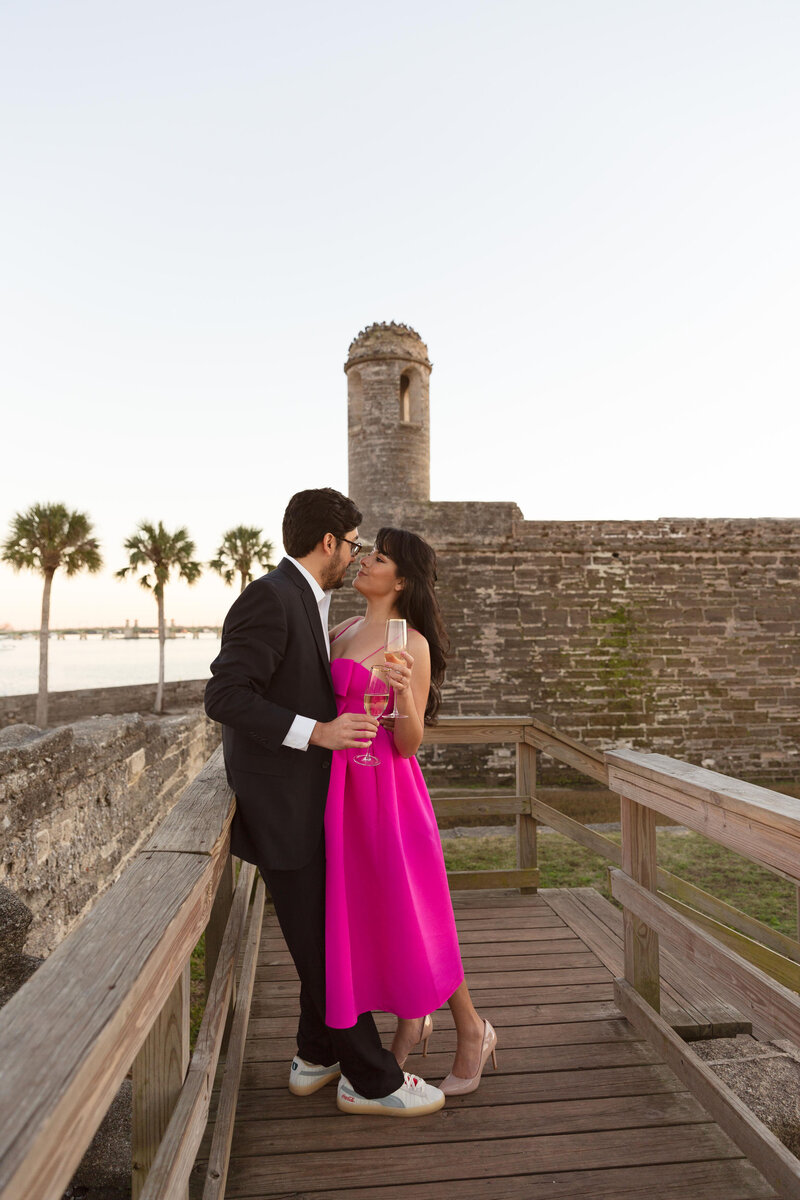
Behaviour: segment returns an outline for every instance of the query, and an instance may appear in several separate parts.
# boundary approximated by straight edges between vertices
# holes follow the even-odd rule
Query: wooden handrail
[[[208,920],[218,882],[228,857],[233,799],[225,780],[220,750],[213,755],[159,829],[87,915],[0,1012],[0,1194],[3,1200],[45,1200],[63,1191],[181,973]]]
[[[646,754],[628,750],[606,752],[610,788],[639,805],[659,812],[783,876],[796,885],[800,883],[800,803],[780,793],[658,754]]]

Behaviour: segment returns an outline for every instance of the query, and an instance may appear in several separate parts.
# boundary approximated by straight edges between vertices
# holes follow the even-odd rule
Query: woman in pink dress
[[[475,1012],[464,977],[439,833],[430,800],[415,754],[422,740],[424,723],[433,722],[440,705],[447,641],[435,591],[435,552],[417,534],[383,527],[370,554],[363,556],[353,587],[366,599],[366,613],[339,624],[331,633],[331,669],[339,711],[361,712],[372,666],[384,664],[384,634],[387,618],[405,618],[408,624],[408,648],[401,663],[386,664],[391,699],[400,715],[392,729],[381,725],[371,750],[381,762],[377,767],[355,763],[356,750],[334,751],[325,818],[327,867],[326,900],[327,1024],[341,1028],[353,1026],[361,1012],[380,1009],[399,1016],[392,1048],[401,1067],[412,1048],[431,1034],[431,1013],[447,1000],[456,1023],[457,1049],[451,1073],[440,1086],[447,1095],[476,1090],[485,1064],[497,1044],[494,1029]]]

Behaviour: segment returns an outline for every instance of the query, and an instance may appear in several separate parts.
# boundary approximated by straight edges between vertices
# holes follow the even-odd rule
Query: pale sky
[[[401,320],[417,329],[431,352],[432,498],[514,500],[529,519],[649,519],[661,516],[798,517],[797,450],[800,367],[800,7],[795,0],[529,0],[376,2],[143,0],[126,6],[102,0],[7,0],[0,10],[0,149],[1,537],[14,513],[35,502],[60,501],[92,516],[109,568],[103,576],[55,577],[51,624],[154,622],[156,604],[134,584],[110,578],[125,563],[122,541],[142,518],[188,527],[205,561],[232,524],[259,524],[279,551],[284,502],[299,487],[347,486],[345,358],[350,340],[372,321]],[[195,588],[169,587],[166,615],[184,623],[219,622],[235,593],[209,574]],[[1,567],[0,625],[38,625],[41,581]]]

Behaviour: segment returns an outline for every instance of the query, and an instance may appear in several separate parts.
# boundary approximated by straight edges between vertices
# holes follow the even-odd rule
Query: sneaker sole
[[[358,1101],[343,1101],[337,1094],[337,1108],[344,1113],[408,1118],[427,1115],[435,1112],[444,1107],[446,1097],[426,1104],[407,1108],[378,1106]]]
[[[291,1078],[288,1086],[291,1093],[297,1096],[304,1096],[312,1094],[331,1083],[339,1079],[341,1072],[339,1071],[312,1083],[304,1085],[297,1085]]]

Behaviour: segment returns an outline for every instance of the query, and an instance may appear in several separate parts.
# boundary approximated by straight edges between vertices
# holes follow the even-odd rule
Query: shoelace
[[[404,1072],[406,1086],[410,1088],[413,1091],[419,1090],[423,1082],[419,1078],[408,1073]]]

